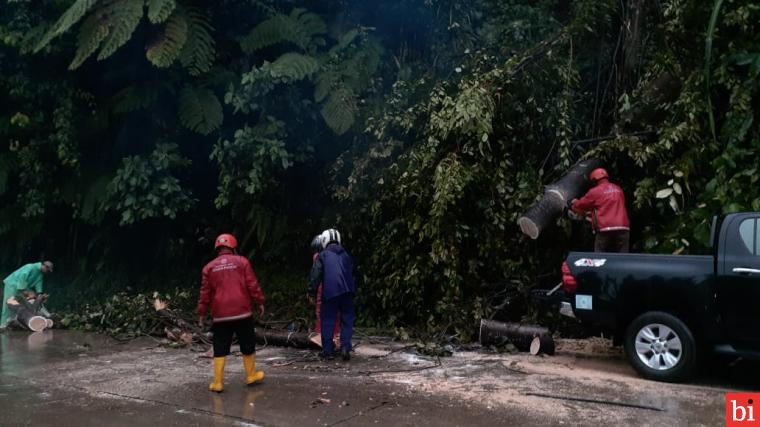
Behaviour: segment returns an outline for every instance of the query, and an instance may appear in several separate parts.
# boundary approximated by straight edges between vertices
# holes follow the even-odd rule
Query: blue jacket
[[[321,252],[314,264],[310,275],[309,286],[309,294],[315,297],[319,283],[323,283],[323,287],[322,300],[328,300],[347,293],[356,293],[356,286],[353,275],[353,261],[349,253],[340,244],[331,244]]]

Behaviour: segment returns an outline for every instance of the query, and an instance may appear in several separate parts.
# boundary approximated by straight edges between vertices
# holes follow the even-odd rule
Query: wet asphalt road
[[[758,365],[722,365],[688,385],[656,384],[636,377],[624,361],[614,354],[599,358],[570,352],[553,357],[538,358],[527,355],[505,355],[477,352],[461,353],[439,361],[403,352],[390,353],[381,345],[360,344],[351,363],[316,361],[312,352],[270,347],[258,351],[258,365],[268,374],[265,383],[251,387],[243,386],[242,359],[234,356],[228,357],[224,393],[217,394],[206,391],[211,375],[211,360],[187,349],[165,349],[148,337],[123,344],[98,335],[56,330],[42,333],[8,332],[0,334],[0,425],[102,426],[163,425],[535,425],[587,424],[708,425],[722,424],[724,393],[733,390],[760,390]],[[563,396],[611,401],[597,404],[557,398]]]
[[[345,375],[343,362],[324,364],[315,360],[309,365],[301,361],[296,369],[285,360],[280,368],[272,366],[286,358],[278,353],[284,350],[287,356],[310,360],[313,356],[307,352],[271,348],[258,351],[259,367],[269,375],[263,384],[247,387],[242,382],[242,361],[240,357],[228,356],[224,394],[210,393],[207,388],[211,373],[210,360],[188,351],[158,348],[152,340],[143,339],[123,345],[98,335],[56,330],[32,335],[24,332],[5,332],[0,337],[0,425],[62,426],[232,425],[439,425],[443,423],[451,425],[505,423],[511,418],[504,414],[473,408],[468,409],[452,398],[420,395],[396,385],[383,384],[366,375]],[[353,362],[357,366],[367,365]]]

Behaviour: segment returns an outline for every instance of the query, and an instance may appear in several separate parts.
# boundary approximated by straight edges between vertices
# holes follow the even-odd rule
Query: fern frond
[[[330,49],[330,54],[335,54],[343,50],[351,44],[361,33],[359,29],[354,28],[342,36],[337,44]]]
[[[372,77],[375,73],[380,63],[382,52],[382,46],[377,42],[373,40],[362,44],[361,49],[357,50],[350,58],[343,62],[340,66],[343,71],[343,77],[342,81],[351,88],[354,92],[360,92],[370,85]]]
[[[179,118],[181,123],[189,129],[201,134],[206,135],[210,133],[221,125],[223,120],[223,112],[221,104],[215,94],[210,89],[187,87],[180,93],[179,104]]]
[[[240,42],[243,51],[250,54],[256,51],[279,43],[290,42],[304,49],[320,40],[319,36],[327,32],[326,24],[318,15],[297,7],[288,15],[279,14],[260,23]]]
[[[36,47],[49,31],[50,27],[48,24],[42,23],[41,24],[34,26],[24,33],[23,37],[20,44],[20,52],[23,54],[29,54],[35,52]]]
[[[207,16],[197,8],[188,8],[186,14],[188,21],[188,37],[184,47],[179,57],[180,61],[190,74],[196,76],[208,72],[213,64],[215,57],[215,42],[211,34],[214,29],[210,24]]]
[[[147,0],[148,13],[147,14],[149,21],[154,24],[165,22],[172,14],[176,8],[176,4],[175,0]]]
[[[156,67],[163,68],[169,67],[180,55],[187,40],[188,34],[188,24],[186,18],[180,13],[174,13],[168,20],[163,32],[156,41],[153,42],[146,52],[147,59]]]
[[[143,0],[110,0],[94,10],[87,18],[80,28],[78,36],[78,47],[74,58],[69,66],[72,70],[77,68],[99,48],[98,60],[106,59],[130,39],[132,34],[138,25],[143,15]]]
[[[320,111],[322,116],[326,123],[336,134],[340,135],[346,132],[354,124],[357,108],[355,96],[345,87],[341,87],[331,93],[322,107]]]
[[[110,29],[108,37],[103,41],[103,45],[98,55],[98,60],[102,60],[107,58],[128,41],[139,24],[143,15],[143,0],[117,0],[110,4],[109,7],[104,8],[104,12],[108,17],[110,25]]]
[[[311,75],[319,69],[319,63],[317,59],[311,56],[293,52],[289,52],[282,55],[272,63],[270,69],[273,77],[278,78],[283,78],[289,81],[296,81],[301,80]]]
[[[129,86],[116,93],[111,99],[112,111],[118,114],[132,112],[144,109],[152,105],[156,100],[158,95],[158,91],[156,87],[152,85],[144,86]]]
[[[68,68],[72,70],[78,68],[85,60],[97,50],[101,43],[109,35],[109,26],[100,18],[99,14],[91,14],[80,27],[77,39],[77,49],[74,57]]]
[[[252,0],[251,3],[252,6],[268,16],[272,16],[277,14],[277,10],[273,7],[259,0]]]
[[[50,41],[64,33],[81,20],[87,13],[97,2],[97,0],[76,0],[61,16],[45,35],[41,39],[33,51],[38,52],[50,43]]]
[[[314,100],[319,103],[323,101],[337,82],[341,79],[341,74],[335,70],[329,69],[317,75],[315,79]]]

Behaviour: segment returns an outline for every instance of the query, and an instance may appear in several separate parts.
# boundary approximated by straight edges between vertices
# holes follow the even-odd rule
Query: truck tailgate
[[[715,296],[715,266],[713,256],[686,256],[620,253],[594,253],[572,252],[567,259],[568,266],[578,285],[576,293],[570,299],[575,315],[581,320],[595,323],[608,328],[616,328],[617,322],[626,321],[643,310],[660,310],[674,312],[682,312],[700,323],[716,313],[707,313],[716,305],[709,302]]]

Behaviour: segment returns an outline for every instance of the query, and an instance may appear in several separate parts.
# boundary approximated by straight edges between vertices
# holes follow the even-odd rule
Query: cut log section
[[[38,298],[37,301],[33,300],[29,301],[23,298],[10,297],[6,302],[10,307],[11,311],[16,313],[16,322],[23,327],[35,332],[42,331],[48,327],[48,319],[38,314],[38,311],[45,298]]]
[[[544,228],[561,216],[568,202],[585,194],[590,185],[588,178],[589,173],[595,169],[601,167],[601,162],[597,159],[589,159],[576,164],[559,180],[547,186],[543,197],[537,204],[533,206],[522,216],[518,220],[521,231],[532,239],[537,239]]]
[[[17,316],[16,320],[25,327],[34,332],[38,332],[44,330],[47,326],[47,319],[41,316],[37,315],[30,311],[24,308],[17,311]]]
[[[544,337],[543,341],[547,343],[547,347],[550,340],[553,348],[553,341],[548,329],[544,327],[532,325],[523,325],[516,323],[508,323],[490,320],[482,319],[479,334],[479,340],[481,345],[488,346],[501,346],[507,343],[512,343],[519,351],[530,351],[535,337]]]
[[[532,355],[537,355],[541,354],[554,355],[555,351],[555,346],[553,338],[549,335],[542,335],[534,338],[530,346],[530,350],[529,350]]]
[[[321,347],[311,340],[309,334],[305,332],[298,332],[280,331],[267,329],[257,328],[255,332],[257,344],[270,345],[285,347],[290,347],[306,349],[320,349]]]

